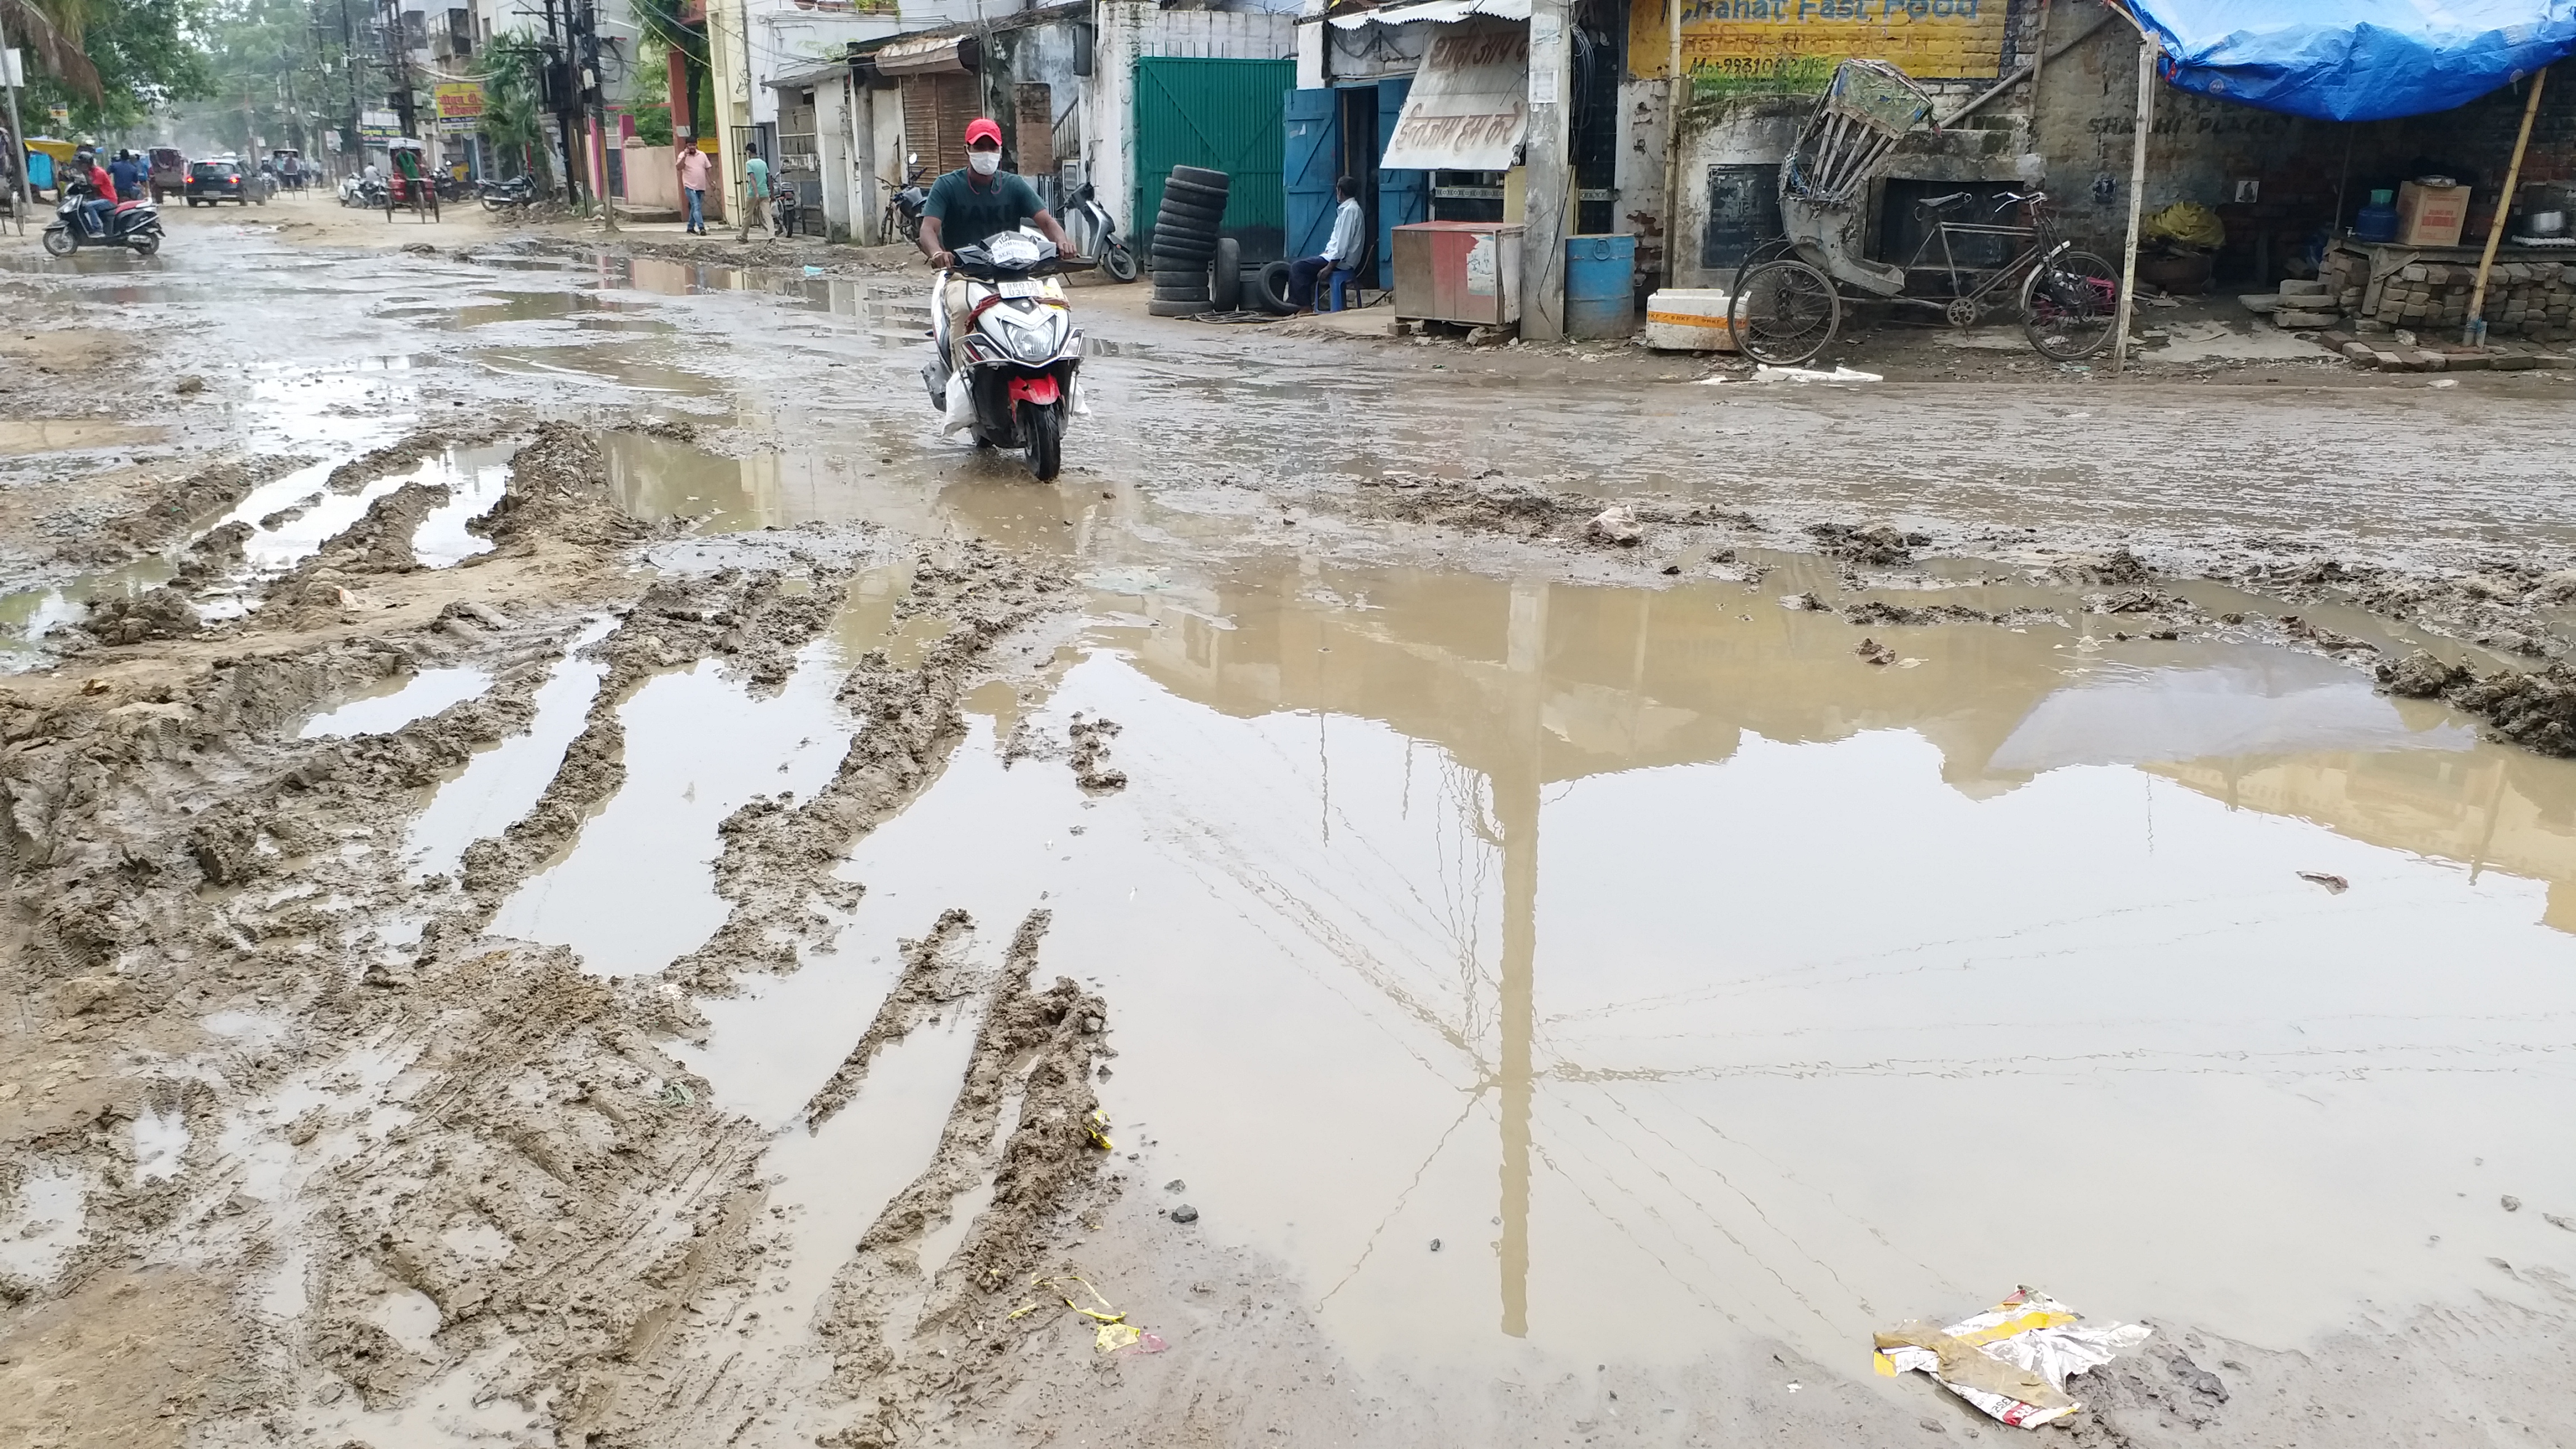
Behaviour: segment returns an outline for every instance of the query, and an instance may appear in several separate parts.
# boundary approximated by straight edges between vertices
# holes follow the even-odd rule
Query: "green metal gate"
[[[1231,182],[1221,234],[1238,238],[1245,262],[1274,259],[1282,255],[1284,220],[1282,96],[1296,84],[1294,61],[1147,57],[1136,61],[1135,114],[1138,195],[1131,216],[1144,247],[1151,251],[1151,230],[1171,167],[1186,164],[1228,172]]]

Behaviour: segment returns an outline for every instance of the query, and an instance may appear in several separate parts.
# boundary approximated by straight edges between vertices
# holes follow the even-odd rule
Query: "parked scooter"
[[[338,198],[341,205],[373,210],[382,209],[385,204],[385,187],[381,181],[361,174],[343,179],[339,185]]]
[[[1116,224],[1108,211],[1096,198],[1094,187],[1086,183],[1073,193],[1064,222],[1067,230],[1094,259],[1101,270],[1121,283],[1134,282],[1140,273],[1135,255],[1117,235]]]
[[[945,432],[970,427],[979,445],[1024,449],[1030,470],[1040,480],[1053,480],[1060,472],[1062,437],[1067,414],[1086,415],[1076,378],[1083,344],[1061,284],[1052,279],[1063,268],[1054,243],[1024,232],[1009,232],[980,245],[956,248],[954,271],[936,275],[931,304],[935,357],[922,373],[932,406],[946,412]],[[951,274],[966,278],[970,308],[962,371],[951,366],[954,348],[940,291]]]
[[[483,179],[477,183],[481,203],[486,210],[497,211],[528,205],[536,199],[533,177],[524,175],[506,180]]]
[[[907,155],[907,174],[904,184],[889,195],[880,229],[881,239],[890,242],[898,233],[908,242],[918,242],[920,222],[928,199],[928,189],[923,183],[925,172],[919,163],[918,153]]]
[[[109,246],[126,248],[145,258],[155,255],[165,236],[157,207],[149,201],[120,202],[102,221],[102,234],[90,235],[87,229],[89,219],[83,209],[89,199],[85,188],[65,188],[55,223],[44,230],[41,241],[45,252],[56,257],[70,256],[79,248]]]

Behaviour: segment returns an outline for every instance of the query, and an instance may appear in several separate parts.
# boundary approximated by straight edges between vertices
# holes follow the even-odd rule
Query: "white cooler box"
[[[1724,289],[1666,289],[1653,292],[1647,300],[1644,340],[1649,348],[1667,350],[1738,350],[1728,319],[1732,298]]]

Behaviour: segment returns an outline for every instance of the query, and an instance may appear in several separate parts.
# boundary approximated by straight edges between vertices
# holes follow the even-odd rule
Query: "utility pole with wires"
[[[617,230],[613,199],[608,182],[608,136],[605,128],[604,91],[601,72],[597,9],[594,0],[579,0],[576,35],[577,76],[580,99],[586,103],[588,124],[594,143],[584,151],[587,158],[595,147],[597,169],[593,191],[598,202],[605,229],[613,235]]]
[[[542,47],[545,58],[542,92],[546,106],[556,115],[569,197],[577,207],[582,203],[582,173],[587,170],[586,152],[576,141],[581,102],[576,68],[570,58],[574,23],[573,0],[560,0],[562,13],[558,14],[558,0],[543,0],[547,35]]]
[[[398,116],[401,133],[406,137],[417,137],[417,114],[402,14],[397,0],[385,0],[386,60],[391,101]]]

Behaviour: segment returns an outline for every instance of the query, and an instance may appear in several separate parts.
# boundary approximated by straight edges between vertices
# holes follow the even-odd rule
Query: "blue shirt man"
[[[1306,311],[1318,310],[1323,299],[1319,283],[1325,276],[1355,269],[1365,245],[1366,213],[1357,198],[1358,186],[1355,179],[1346,175],[1337,181],[1336,191],[1339,201],[1333,228],[1323,253],[1292,261],[1287,298]]]
[[[148,166],[135,157],[131,151],[121,150],[117,158],[107,169],[115,187],[118,200],[139,200],[143,198],[148,177]]]

